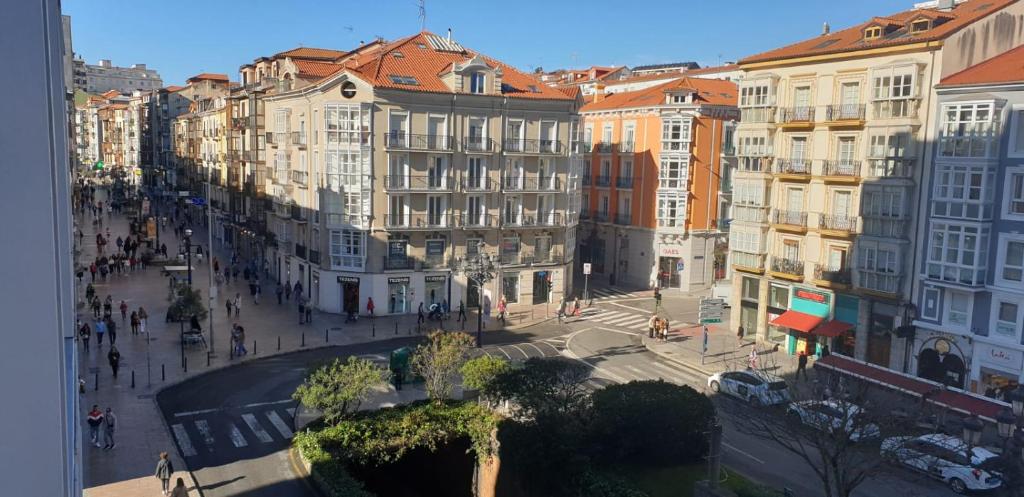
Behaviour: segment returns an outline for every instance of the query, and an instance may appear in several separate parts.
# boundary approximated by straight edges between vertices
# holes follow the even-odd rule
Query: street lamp
[[[464,263],[463,269],[468,279],[476,283],[478,287],[478,325],[476,341],[476,345],[478,348],[482,347],[482,323],[484,292],[484,287],[487,282],[492,280],[496,271],[495,265],[490,255],[484,253],[485,244],[481,241],[477,246],[477,256],[473,259],[466,259]]]
[[[191,238],[193,231],[189,228],[185,228],[185,250],[187,258],[187,279],[190,291],[192,284],[192,276],[191,253]]]
[[[963,439],[967,445],[967,452],[968,460],[973,460],[973,448],[979,445],[984,424],[977,415],[971,415],[963,420],[962,424],[963,432]]]
[[[1011,404],[1012,413],[1019,419],[1024,418],[1024,385],[1018,385],[1016,388],[1007,394],[1009,400]]]

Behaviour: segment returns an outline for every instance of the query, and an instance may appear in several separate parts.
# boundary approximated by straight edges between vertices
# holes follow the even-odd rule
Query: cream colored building
[[[290,83],[266,95],[267,190],[275,210],[267,215],[268,230],[275,234],[276,244],[267,251],[271,275],[291,285],[299,281],[313,305],[328,312],[365,312],[369,298],[374,299],[377,314],[415,313],[419,305],[448,301],[455,310],[460,302],[475,306],[479,293],[461,268],[480,251],[495,258],[497,274],[484,288],[484,305],[493,307],[503,295],[512,313],[549,302],[551,311],[570,289],[579,206],[579,171],[569,152],[579,101],[506,65],[466,49],[450,39],[424,32],[388,44],[365,47],[339,58],[332,69],[283,59],[269,76]],[[243,70],[243,81],[258,81],[260,76]],[[316,80],[301,75],[319,71],[330,73]]]
[[[1022,4],[1013,0],[954,2],[928,2],[908,11],[872,19],[863,24],[740,60],[740,124],[736,133],[738,166],[734,183],[730,247],[734,275],[731,325],[794,354],[801,350],[817,355],[826,344],[832,351],[888,367],[902,367],[908,353],[896,330],[909,323],[911,286],[915,283],[915,243],[923,228],[917,215],[923,164],[929,163],[936,121],[934,86],[942,77],[1021,43]]]

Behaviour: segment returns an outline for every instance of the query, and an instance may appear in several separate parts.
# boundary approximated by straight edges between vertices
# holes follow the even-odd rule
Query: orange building
[[[725,251],[716,254],[716,245],[724,245],[725,239],[718,220],[728,218],[730,172],[733,167],[732,132],[738,117],[736,84],[729,81],[681,77],[661,85],[630,92],[595,95],[581,110],[584,148],[592,150],[584,159],[581,219],[579,238],[582,262],[591,262],[592,280],[631,287],[648,288],[655,286],[692,290],[709,288],[725,267]]]

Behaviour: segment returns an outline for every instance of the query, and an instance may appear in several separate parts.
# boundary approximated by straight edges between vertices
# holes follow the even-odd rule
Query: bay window
[[[943,164],[939,163],[936,168],[934,194],[932,202],[932,214],[935,216],[970,219],[990,219],[992,215],[992,207],[995,177],[994,169],[981,166],[974,166]]]
[[[688,151],[691,131],[691,119],[676,118],[672,119],[663,119],[662,148],[662,152],[673,151]]]
[[[332,269],[351,269],[362,270],[365,262],[365,232],[354,230],[332,230],[330,233],[330,252]]]
[[[659,174],[659,189],[686,189],[688,181],[688,170],[689,160],[686,158],[662,158],[660,163]]]
[[[996,113],[992,102],[986,103],[964,103],[943,105],[943,109],[940,115],[941,120],[939,144],[939,152],[941,157],[961,157],[976,158],[991,157],[995,155],[998,149],[998,123],[995,118]]]
[[[657,196],[657,213],[658,227],[667,228],[680,228],[684,227],[686,212],[686,199],[687,193],[683,191],[681,192],[671,192],[667,193],[659,192]]]
[[[975,286],[985,283],[989,229],[984,227],[935,221],[931,223],[926,270],[927,277],[937,280]]]

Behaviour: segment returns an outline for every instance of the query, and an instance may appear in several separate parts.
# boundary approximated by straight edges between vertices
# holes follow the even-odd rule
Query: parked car
[[[915,437],[905,436],[886,438],[881,445],[881,456],[885,459],[894,461],[947,483],[954,492],[963,493],[969,490],[986,490],[998,488],[1002,483],[1001,475],[986,470],[981,467],[998,456],[990,451],[979,447],[972,448],[968,458],[968,445],[960,439],[949,435],[935,433]]]
[[[877,424],[865,422],[863,419],[865,412],[862,408],[854,404],[839,400],[827,400],[821,401],[810,400],[791,403],[787,409],[787,413],[798,417],[803,424],[814,428],[832,433],[847,433],[850,441],[856,442],[862,440],[879,437],[881,432]]]
[[[712,392],[726,394],[736,397],[753,405],[774,405],[785,404],[790,401],[790,397],[787,384],[781,378],[751,370],[745,371],[731,371],[719,373],[710,376],[706,382]]]

